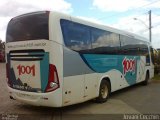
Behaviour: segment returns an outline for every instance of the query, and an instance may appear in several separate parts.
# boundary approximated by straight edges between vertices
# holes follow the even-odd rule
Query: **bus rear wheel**
[[[109,96],[110,92],[110,83],[106,80],[102,80],[102,81],[100,85],[99,91],[99,95],[96,99],[97,104],[98,103],[102,103],[106,102]]]

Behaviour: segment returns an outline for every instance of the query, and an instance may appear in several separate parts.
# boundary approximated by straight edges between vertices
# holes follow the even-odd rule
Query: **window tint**
[[[140,56],[138,55],[146,56],[146,62],[149,66],[150,62],[150,60],[148,47],[146,42],[137,40],[133,38],[126,36],[120,35],[121,47],[121,54],[128,55],[133,55]]]
[[[35,13],[27,14],[17,17],[13,18],[9,23],[7,29],[6,38],[6,42],[20,41],[29,40],[45,39],[49,39],[48,26],[48,14],[45,12],[37,12]]]
[[[106,32],[102,30],[92,28],[91,35],[92,33],[92,48],[96,48],[106,46],[108,45],[105,37],[106,37]]]
[[[100,29],[74,22],[67,20],[61,19],[60,22],[63,36],[65,45],[69,48],[76,51],[85,53],[98,54],[110,54],[114,55],[115,54],[130,55],[134,55],[136,56],[141,55],[146,56],[146,59],[147,63],[150,63],[150,61],[147,43],[139,40],[137,40],[133,37],[130,37],[122,35],[117,34],[115,33]]]
[[[139,41],[138,41],[133,38],[129,38],[131,37],[121,35],[120,37],[121,43],[121,50],[122,54],[134,55],[138,55],[139,53]]]
[[[89,27],[86,26],[81,24],[62,19],[61,22],[60,20],[63,36],[65,45],[71,49],[77,51],[90,49],[91,48],[90,35]]]
[[[146,56],[146,61],[147,65],[150,65],[150,60],[149,49],[147,45],[146,44],[142,44],[140,48],[140,55]]]
[[[119,35],[114,33],[98,29],[94,28],[93,27],[91,31],[92,39],[92,49],[95,49],[95,52],[98,53],[113,54],[117,54],[119,49],[120,49],[120,46]]]

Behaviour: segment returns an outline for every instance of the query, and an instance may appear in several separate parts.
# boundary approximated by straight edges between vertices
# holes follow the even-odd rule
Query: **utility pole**
[[[152,42],[152,33],[151,28],[152,30],[152,26],[151,21],[152,23],[151,19],[152,21],[151,16],[151,11],[150,9],[148,13],[149,15],[149,41]]]

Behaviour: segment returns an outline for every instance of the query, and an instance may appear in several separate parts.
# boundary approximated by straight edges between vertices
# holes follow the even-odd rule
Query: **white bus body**
[[[129,86],[141,82],[146,82],[146,75],[148,79],[153,77],[154,71],[150,53],[150,44],[142,37],[105,26],[100,25],[85,21],[71,16],[56,12],[50,12],[39,12],[26,14],[13,18],[8,25],[6,39],[6,59],[7,79],[8,87],[11,98],[30,104],[40,106],[60,107],[83,102],[92,99],[99,97],[102,81],[107,81],[108,89],[102,89],[104,90],[108,90],[104,99],[98,101],[104,102],[108,96],[109,93]],[[139,43],[134,43],[134,49],[132,45],[125,46],[127,40],[131,42],[135,41]],[[136,52],[140,50],[140,53]]]

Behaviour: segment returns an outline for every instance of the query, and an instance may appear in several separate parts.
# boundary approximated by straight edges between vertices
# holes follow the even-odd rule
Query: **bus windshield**
[[[32,13],[19,16],[12,19],[11,20],[8,25],[6,36],[6,42],[22,41],[29,40],[48,39],[47,40],[49,39],[49,32],[48,22],[49,16],[47,12],[34,12],[36,13]]]

